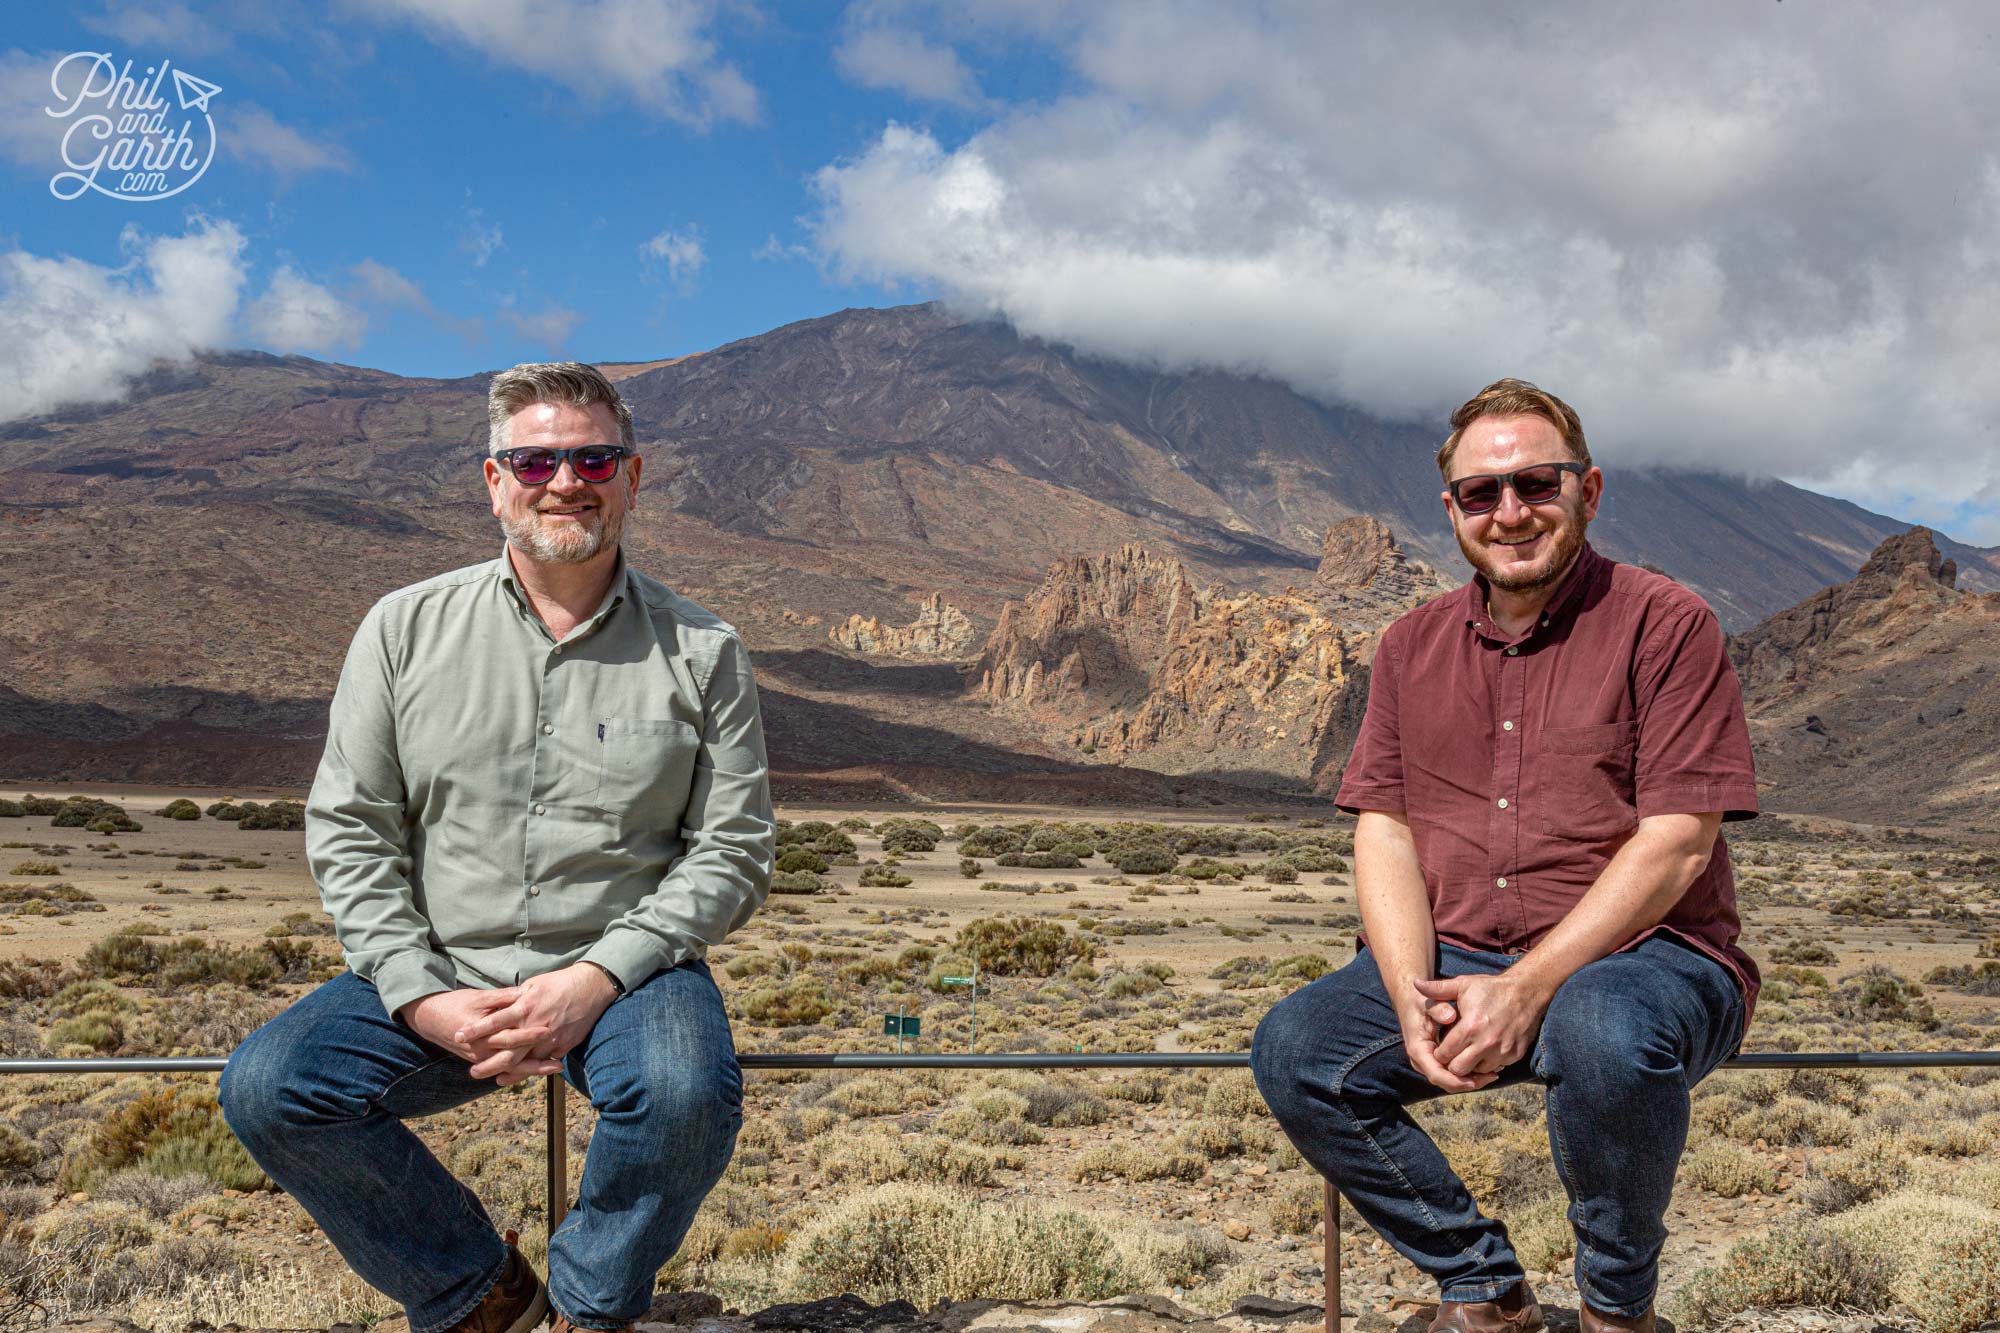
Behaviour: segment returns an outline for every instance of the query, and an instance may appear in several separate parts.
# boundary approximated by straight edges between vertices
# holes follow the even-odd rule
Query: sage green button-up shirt
[[[499,560],[439,576],[385,596],[356,631],[333,702],[327,743],[306,810],[308,857],[349,967],[376,986],[387,1012],[439,990],[510,985],[583,959],[606,966],[630,991],[656,972],[703,954],[751,916],[769,892],[775,831],[756,688],[745,648],[731,625],[623,563],[598,611],[559,643],[530,608],[504,553]]]

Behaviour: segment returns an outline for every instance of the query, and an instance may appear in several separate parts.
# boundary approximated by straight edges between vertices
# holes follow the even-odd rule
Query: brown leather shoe
[[[1656,1319],[1654,1310],[1650,1307],[1643,1315],[1634,1317],[1600,1313],[1583,1303],[1580,1309],[1580,1323],[1581,1333],[1655,1333]]]
[[[1542,1312],[1525,1280],[1494,1301],[1470,1302],[1444,1301],[1429,1326],[1428,1333],[1536,1333],[1544,1328]]]
[[[509,1230],[505,1236],[507,1256],[500,1278],[472,1312],[453,1326],[454,1333],[528,1333],[549,1313],[546,1292],[540,1279],[516,1247],[517,1234]]]
[[[554,1315],[548,1333],[633,1333],[634,1325],[629,1323],[619,1326],[611,1330],[594,1330],[572,1323],[567,1317],[558,1313]]]

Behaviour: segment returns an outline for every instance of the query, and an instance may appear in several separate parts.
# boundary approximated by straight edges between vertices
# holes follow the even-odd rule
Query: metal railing
[[[1240,1053],[972,1054],[778,1053],[738,1055],[739,1064],[744,1071],[811,1069],[960,1069],[1248,1068],[1250,1055]],[[1723,1063],[1721,1070],[1775,1070],[1817,1068],[1895,1069],[2000,1066],[2000,1051],[1777,1052],[1741,1054]],[[73,1057],[37,1059],[0,1059],[0,1074],[170,1073],[220,1072],[227,1062],[225,1057],[171,1057],[149,1058]],[[552,1234],[568,1211],[567,1178],[566,1085],[560,1076],[547,1076],[544,1091],[546,1113],[545,1190],[548,1231]],[[1333,1181],[1323,1181],[1325,1333],[1340,1333],[1340,1197]]]

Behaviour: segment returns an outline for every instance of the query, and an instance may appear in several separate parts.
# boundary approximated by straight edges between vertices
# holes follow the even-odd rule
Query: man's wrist
[[[600,973],[608,982],[613,992],[614,1000],[621,997],[627,992],[623,983],[613,971],[607,966],[594,960],[581,960],[584,964]]]

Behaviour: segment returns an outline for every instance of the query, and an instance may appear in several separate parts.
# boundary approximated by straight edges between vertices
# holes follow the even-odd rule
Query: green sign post
[[[899,1010],[896,1014],[884,1016],[884,1034],[897,1036],[897,1053],[903,1053],[903,1037],[917,1038],[920,1034],[920,1017],[916,1015],[906,1015]]]
[[[971,1031],[968,1046],[968,1053],[974,1053],[976,1049],[976,1009],[978,961],[975,956],[972,975],[968,977],[958,976],[944,976],[939,978],[939,984],[946,986],[968,986],[971,1000]]]

